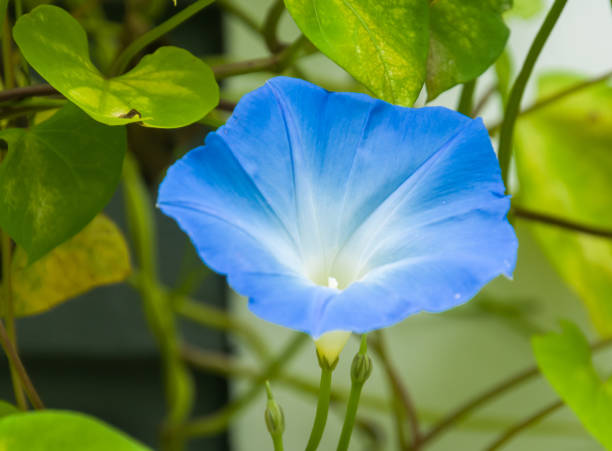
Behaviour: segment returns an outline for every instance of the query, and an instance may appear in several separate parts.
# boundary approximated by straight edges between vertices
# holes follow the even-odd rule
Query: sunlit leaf
[[[412,105],[426,81],[429,100],[457,84],[469,81],[484,72],[497,58],[503,49],[508,36],[508,30],[501,18],[501,14],[508,6],[507,0],[408,0],[401,2],[390,0],[373,1],[369,0],[285,0],[288,9],[298,26],[314,45],[377,95],[385,100],[402,105]]]
[[[572,95],[530,114],[519,120],[516,131],[516,158],[520,185],[519,204],[542,213],[601,228],[612,228],[612,213],[609,196],[612,190],[612,88],[602,83]],[[584,301],[597,328],[604,334],[612,334],[612,242],[606,239],[543,225],[534,225],[533,229],[540,244],[559,273]],[[580,82],[582,78],[566,75],[548,75],[540,80],[540,97],[546,96]]]
[[[110,219],[103,215],[98,215],[92,222],[76,235],[31,265],[28,265],[26,253],[19,247],[13,260],[12,273],[14,312],[16,316],[25,316],[43,312],[64,301],[68,300],[97,286],[121,282],[130,274],[129,252],[123,236],[118,228]]]
[[[150,451],[150,449],[112,427],[96,419],[83,414],[67,411],[48,410],[23,413],[7,416],[0,419],[0,450],[5,451],[105,451]]]
[[[26,60],[56,89],[98,121],[110,125],[119,125],[138,121],[148,126],[164,128],[175,128],[188,125],[202,118],[218,104],[219,91],[212,70],[202,61],[184,49],[173,47],[162,47],[152,54],[145,56],[134,69],[123,75],[108,79],[103,76],[90,60],[86,33],[76,19],[62,9],[51,5],[41,5],[31,12],[20,17],[13,29],[14,38]]]
[[[118,184],[126,148],[126,135],[124,127],[109,127],[96,122],[73,105],[68,104],[46,121],[28,130],[20,129],[8,129],[0,132],[0,138],[8,143],[8,154],[0,165],[0,225],[29,255],[30,261],[34,261],[78,232],[93,219],[109,201]]]
[[[378,96],[393,103],[411,105],[419,94],[425,78],[428,42],[428,0],[408,0],[401,2],[390,0],[371,1],[365,0],[285,0],[286,6],[299,27],[315,46],[341,66]]]
[[[535,356],[541,371],[558,394],[575,413],[588,431],[604,445],[608,450],[612,450],[612,381],[612,377],[603,382],[594,367],[591,358],[591,352],[588,342],[577,327],[571,323],[563,322],[561,334],[553,333],[543,336],[535,337],[532,342]]]

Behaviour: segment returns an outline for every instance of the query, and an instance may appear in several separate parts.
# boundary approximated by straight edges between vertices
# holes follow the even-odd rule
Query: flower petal
[[[159,204],[192,238],[202,258],[215,270],[227,275],[230,285],[250,298],[250,310],[267,320],[317,336],[335,330],[363,332],[392,324],[417,311],[440,311],[466,301],[498,273],[511,274],[516,256],[516,236],[505,218],[509,205],[491,144],[482,122],[443,108],[401,108],[361,94],[329,93],[305,81],[278,76],[241,100],[228,124],[208,136],[205,147],[195,149],[171,168],[160,189]]]
[[[248,290],[249,285],[240,274],[294,274],[300,260],[294,241],[278,217],[244,171],[226,144],[214,133],[207,137],[206,146],[194,149],[170,168],[159,190],[158,205],[164,213],[176,219],[180,226],[191,238],[199,253],[211,268],[223,274],[235,274],[234,281],[239,291]]]
[[[491,280],[500,274],[511,274],[515,264],[517,243],[512,227],[503,219],[508,201],[504,200],[497,212],[477,210],[463,215],[449,218],[415,231],[409,247],[411,256],[378,266],[327,303],[318,322],[317,333],[338,329],[349,330],[360,333],[392,325],[402,318],[421,311],[440,312],[466,302]]]

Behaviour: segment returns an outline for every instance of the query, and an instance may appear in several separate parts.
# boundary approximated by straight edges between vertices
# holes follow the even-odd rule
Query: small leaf
[[[426,85],[429,100],[433,99],[443,92],[458,84],[467,82],[477,77],[496,61],[503,50],[510,32],[502,20],[501,13],[505,8],[505,2],[476,0],[438,0],[431,2],[430,15],[430,38]]]
[[[121,432],[97,419],[83,414],[65,411],[51,410],[44,410],[17,414],[4,417],[0,419],[0,450],[13,451],[71,451],[152,451]]]
[[[577,327],[571,323],[563,322],[561,334],[552,333],[547,335],[535,337],[532,341],[534,353],[539,367],[548,381],[563,400],[573,410],[587,430],[608,450],[612,450],[612,385],[612,378],[603,383],[593,365],[591,358],[591,352],[588,342]]]
[[[37,72],[66,97],[98,121],[110,125],[117,125],[139,122],[151,127],[174,128],[185,126],[197,121],[203,117],[217,105],[219,98],[218,88],[211,69],[202,61],[183,49],[172,47],[162,47],[152,54],[145,56],[136,67],[126,74],[110,79],[105,79],[90,60],[86,33],[76,19],[63,9],[49,5],[42,5],[19,18],[13,30],[14,38],[25,58]]]
[[[493,64],[504,48],[509,33],[500,16],[509,5],[508,0],[405,0],[401,2],[393,0],[285,0],[286,6],[299,27],[314,45],[382,99],[401,105],[412,105],[426,81],[429,99],[458,84],[472,80]]]
[[[285,0],[286,6],[299,27],[314,45],[382,99],[401,105],[412,105],[420,92],[425,78],[428,42],[428,0],[407,0],[400,2],[393,0],[380,0],[376,1],[362,0]]]
[[[516,129],[516,158],[520,189],[517,198],[518,204],[535,211],[604,229],[612,229],[612,211],[607,193],[612,191],[612,88],[605,83],[601,83],[557,101],[520,119]],[[586,304],[593,322],[600,332],[607,335],[612,334],[612,241],[551,226],[532,224],[535,236],[555,268]],[[540,99],[583,81],[579,76],[550,74],[541,78],[539,84]]]
[[[18,248],[13,261],[12,270],[14,312],[16,316],[25,316],[41,313],[64,301],[68,300],[97,286],[121,282],[129,275],[131,269],[128,248],[123,236],[118,228],[110,219],[103,215],[99,215],[79,233],[31,265],[27,265],[27,256],[22,249]]]
[[[8,143],[8,153],[0,166],[0,225],[29,255],[30,261],[34,261],[78,232],[94,218],[110,200],[120,179],[123,159],[126,151],[126,133],[124,127],[108,127],[93,120],[73,105],[68,104],[49,119],[29,130],[11,129],[0,132],[0,138]]]

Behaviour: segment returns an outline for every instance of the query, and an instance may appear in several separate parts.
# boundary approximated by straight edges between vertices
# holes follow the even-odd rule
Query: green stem
[[[25,79],[27,85],[29,85],[31,82],[29,67],[28,63],[27,63],[26,59],[21,56],[20,61],[21,66]],[[15,14],[15,20],[19,19],[23,13],[23,7],[22,0],[14,0]]]
[[[612,77],[612,71],[608,71],[602,75],[577,83],[543,98],[537,101],[530,106],[520,111],[518,116],[523,116],[534,112],[542,108],[560,100],[568,96],[597,84],[605,81]],[[497,123],[488,128],[490,136],[491,135],[495,134],[501,126],[501,123]]]
[[[540,374],[538,367],[534,366],[520,372],[501,382],[485,392],[480,394],[455,410],[441,420],[427,433],[421,439],[421,446],[429,442],[436,438],[450,427],[490,401],[509,391],[510,390]],[[612,345],[612,337],[590,344],[592,352],[596,352]]]
[[[376,340],[372,342],[374,348],[380,359],[386,374],[388,382],[392,392],[392,397],[395,413],[396,428],[401,449],[409,449],[410,447],[405,433],[404,424],[405,417],[407,417],[411,433],[412,447],[417,450],[421,442],[420,424],[416,410],[407,389],[404,385],[391,360],[384,338],[383,331],[376,331]]]
[[[18,19],[23,13],[23,7],[22,0],[14,0],[15,14],[15,19]]]
[[[527,209],[517,205],[513,205],[511,210],[516,217],[530,221],[536,222],[553,226],[577,232],[604,238],[612,239],[612,229],[602,228],[564,219],[556,216],[552,216]]]
[[[254,366],[238,363],[235,358],[218,352],[199,349],[191,345],[183,344],[181,348],[181,354],[184,360],[195,369],[223,376],[259,382],[262,378],[262,370]],[[509,416],[496,416],[486,415],[485,417],[473,416],[465,419],[461,426],[466,430],[485,432],[498,431],[516,419]],[[309,378],[299,375],[280,372],[272,381],[311,396],[317,398],[320,384],[312,382]],[[392,405],[384,398],[367,394],[362,392],[360,399],[360,406],[381,414],[388,414]],[[574,423],[560,422],[550,423],[548,427],[539,428],[539,432],[546,434],[556,434],[560,436],[575,436],[581,433]],[[331,390],[330,405],[344,406],[348,402],[349,390]],[[443,417],[439,412],[422,408],[418,411],[425,422],[434,423]],[[356,418],[356,426],[361,428],[363,432],[370,436],[378,435],[369,421]]]
[[[2,321],[0,319],[0,344],[4,351],[12,367],[14,367],[18,375],[26,393],[33,407],[38,410],[44,409],[44,406],[28,375],[22,362],[15,348],[10,340],[6,329]]]
[[[12,287],[12,274],[11,270],[12,250],[12,246],[10,237],[4,230],[1,233],[2,248],[3,296],[5,303],[5,316],[7,336],[13,346],[17,351],[16,329],[15,325],[14,310]],[[11,362],[10,370],[13,388],[17,405],[19,409],[24,411],[28,408],[23,387],[16,369]]]
[[[500,163],[502,179],[508,191],[508,180],[512,150],[512,144],[514,128],[519,111],[522,98],[528,81],[537,60],[551,32],[568,0],[555,0],[532,44],[530,48],[524,63],[511,90],[505,112],[499,140],[498,155]]]
[[[271,52],[274,53],[280,50],[281,45],[277,37],[278,24],[282,15],[285,10],[285,5],[283,0],[276,0],[269,9],[262,28],[262,32],[266,45]]]
[[[276,378],[283,368],[297,352],[301,346],[309,339],[307,335],[299,333],[295,335],[275,359],[271,361],[246,393],[240,397],[232,401],[218,411],[212,414],[192,421],[182,426],[178,427],[174,433],[179,436],[185,437],[196,436],[210,436],[219,433],[225,429],[235,414],[254,400],[264,387],[264,381]]]
[[[171,451],[183,449],[183,438],[171,433],[186,420],[191,410],[193,399],[193,388],[190,374],[180,355],[180,347],[174,314],[166,296],[159,288],[155,247],[155,229],[152,209],[150,205],[150,198],[135,161],[129,153],[125,158],[123,176],[126,212],[131,236],[133,241],[140,270],[137,287],[140,293],[147,321],[155,337],[163,359],[166,395],[168,411],[165,421],[162,448]]]
[[[471,116],[473,108],[474,96],[476,85],[476,78],[463,84],[459,101],[457,108],[457,111],[467,116]]]
[[[328,416],[331,391],[331,383],[333,370],[325,365],[321,365],[321,376],[319,389],[319,393],[316,411],[315,418],[308,443],[306,447],[306,451],[314,451],[317,449],[323,434]]]
[[[201,302],[196,302],[184,297],[175,302],[176,312],[187,319],[205,326],[217,329],[226,330],[230,331],[243,338],[244,342],[253,349],[260,359],[267,361],[270,356],[268,351],[268,347],[256,330],[251,327],[249,323],[243,322],[226,313],[221,310]]]
[[[530,427],[532,427],[544,418],[564,406],[563,401],[556,401],[527,418],[510,427],[502,435],[486,448],[486,451],[495,451],[500,449],[517,435]]]
[[[301,51],[308,42],[302,34],[298,39],[279,53],[274,54],[267,57],[254,59],[219,65],[212,67],[214,73],[217,80],[223,79],[227,77],[263,71],[269,71],[279,73],[291,66]]]
[[[422,437],[421,446],[429,442],[438,437],[441,433],[460,420],[465,417],[478,408],[505,392],[538,375],[539,371],[537,367],[533,367],[521,372],[498,384],[457,409],[438,422],[431,430]]]
[[[268,360],[270,356],[266,344],[258,333],[249,323],[241,321],[220,309],[202,302],[196,301],[186,296],[173,294],[169,289],[158,283],[155,290],[163,294],[168,304],[172,306],[174,312],[195,323],[211,328],[230,331],[243,338],[245,343],[251,347],[261,360]],[[142,275],[135,271],[128,279],[128,283],[139,290],[143,284]]]
[[[15,87],[15,83],[12,60],[12,47],[9,21],[6,13],[8,2],[7,0],[2,0],[0,4],[0,14],[2,17],[2,60],[4,71],[4,89],[11,89]]]
[[[262,371],[252,366],[240,364],[230,357],[224,354],[212,351],[203,350],[183,343],[181,350],[182,358],[191,365],[202,370],[228,377],[234,377],[243,378],[251,380],[260,380],[263,376]],[[307,378],[300,376],[280,372],[273,380],[304,393],[318,396],[319,389],[319,385],[312,382]],[[380,412],[387,412],[389,408],[389,404],[386,400],[382,398],[365,395],[361,397],[361,405],[363,405]],[[349,392],[344,390],[332,390],[330,398],[330,402],[335,403],[347,403],[349,396]]]
[[[47,84],[36,84],[38,85],[33,85],[22,87],[0,90],[0,102],[9,101],[38,96],[62,95],[54,88]]]
[[[250,29],[260,35],[260,27],[258,23],[248,14],[240,7],[231,0],[217,0],[217,4],[226,11],[230,14],[234,15],[238,19],[242,22]]]
[[[473,108],[471,114],[472,117],[477,117],[487,104],[493,95],[498,89],[498,86],[494,84],[494,85],[490,86]]]
[[[274,436],[272,437],[273,443],[274,451],[283,451],[284,449],[282,436]]]
[[[358,381],[353,378],[352,379],[351,389],[348,402],[343,426],[337,449],[337,451],[344,451],[348,450],[351,437],[354,426],[362,389],[365,381]],[[362,356],[365,356],[367,352],[367,337],[365,333],[362,336],[359,352]]]
[[[37,113],[60,108],[66,104],[66,100],[60,99],[39,99],[28,99],[31,101],[26,101],[7,107],[0,107],[0,120],[4,119],[8,120],[24,116],[28,116]]]
[[[4,21],[7,15],[8,6],[9,0],[0,0],[0,24],[4,25]]]
[[[146,47],[150,44],[169,32],[211,4],[215,0],[198,0],[183,9],[164,22],[144,34],[135,40],[127,47],[123,51],[115,61],[110,69],[110,73],[113,77],[124,72],[134,57]]]

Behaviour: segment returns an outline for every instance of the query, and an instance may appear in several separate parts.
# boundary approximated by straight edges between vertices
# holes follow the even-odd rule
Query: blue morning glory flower
[[[242,99],[227,124],[207,136],[205,145],[193,150],[171,167],[160,188],[158,203],[164,213],[174,218],[194,243],[200,256],[213,270],[226,275],[233,289],[249,298],[250,310],[263,319],[319,337],[329,331],[365,332],[391,325],[419,311],[440,312],[467,301],[496,275],[513,273],[518,241],[506,218],[510,203],[501,180],[499,166],[483,123],[442,107],[402,108],[361,94],[328,92],[300,79],[276,77]]]

